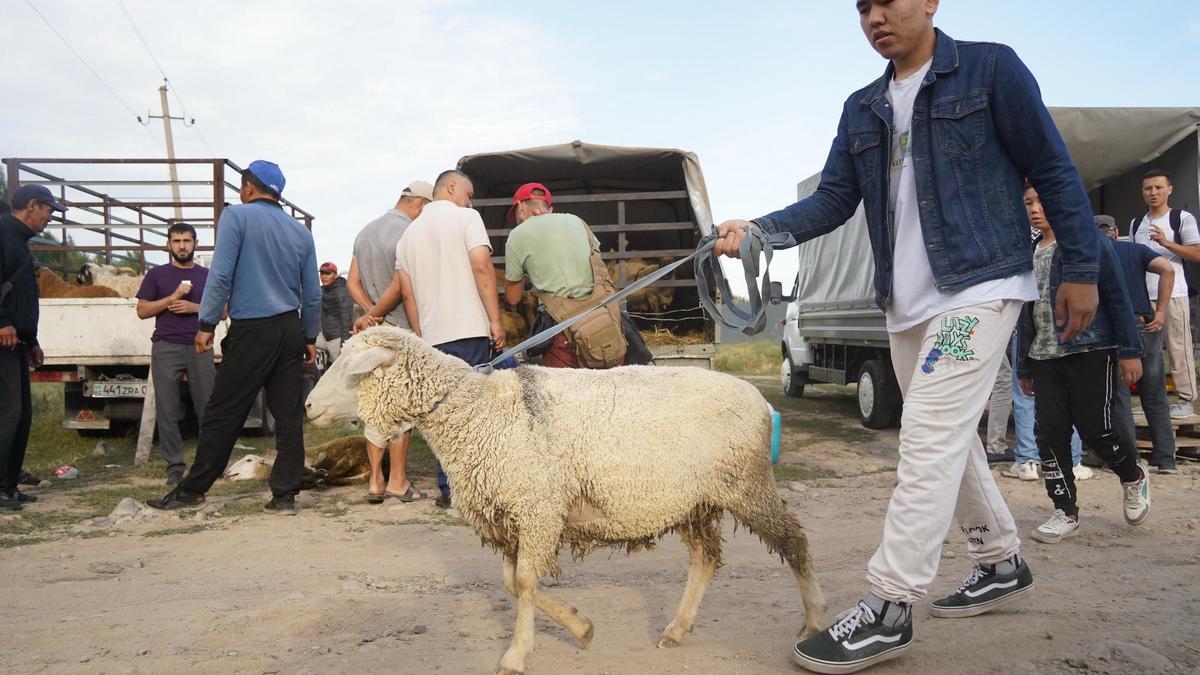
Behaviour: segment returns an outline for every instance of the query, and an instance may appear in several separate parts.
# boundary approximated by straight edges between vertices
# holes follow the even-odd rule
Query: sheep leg
[[[827,608],[818,582],[815,577],[807,539],[798,520],[785,506],[771,479],[769,486],[765,486],[759,497],[748,493],[743,500],[728,507],[734,516],[761,539],[773,553],[777,553],[787,562],[798,585],[805,611],[805,622],[799,636],[805,637],[823,630],[823,616]]]
[[[697,613],[704,594],[712,579],[719,563],[720,537],[718,531],[714,540],[719,554],[715,557],[706,551],[705,542],[691,534],[683,534],[683,538],[689,549],[690,564],[687,585],[674,619],[664,630],[657,645],[660,648],[673,647],[678,645],[684,634],[692,631]]]
[[[581,645],[585,649],[589,647],[593,637],[594,629],[591,621],[578,615],[575,607],[550,596],[541,591],[535,591],[533,600],[536,607],[541,610],[551,619],[568,631]],[[505,556],[504,561],[504,584],[511,595],[517,596],[514,584],[515,562],[511,557]]]
[[[517,615],[513,638],[509,648],[503,656],[497,668],[496,675],[522,675],[525,670],[525,658],[533,651],[535,633],[534,622],[534,600],[538,576],[535,570],[532,556],[522,553],[519,548],[513,576],[513,593],[517,600]]]

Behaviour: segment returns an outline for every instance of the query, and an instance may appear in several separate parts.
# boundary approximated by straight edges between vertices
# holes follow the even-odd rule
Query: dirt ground
[[[77,521],[61,514],[76,488],[30,489],[46,497],[21,516],[6,516],[6,523],[44,521],[45,527],[25,530],[31,543],[12,542],[0,551],[4,625],[0,638],[6,672],[490,673],[510,640],[516,611],[500,580],[500,560],[462,522],[427,503],[365,505],[360,486],[304,494],[299,517],[266,516],[258,510],[263,493],[238,490],[213,498],[205,512]],[[1137,529],[1123,524],[1118,479],[1106,472],[1081,485],[1083,525],[1080,536],[1054,547],[1027,540],[1023,550],[1037,579],[1036,593],[1009,608],[971,619],[935,619],[922,606],[915,609],[916,643],[903,658],[878,668],[883,673],[1200,673],[1200,588],[1192,577],[1200,549],[1200,468],[1186,462],[1180,475],[1152,478],[1153,514]],[[793,673],[790,652],[803,612],[791,574],[759,541],[726,519],[726,561],[705,597],[696,630],[676,649],[654,647],[683,592],[687,556],[677,539],[668,536],[656,550],[631,556],[597,553],[579,564],[562,555],[564,575],[551,591],[576,606],[596,625],[592,648],[582,651],[562,629],[539,616],[536,649],[526,664],[531,673]],[[857,425],[850,389],[813,387],[803,399],[782,399],[772,378],[753,378],[786,417],[785,452],[779,469],[780,493],[806,526],[832,618],[864,593],[864,567],[877,544],[894,477],[896,432],[868,432]],[[1049,505],[1041,484],[1001,478],[995,473],[1024,533],[1048,517]],[[933,594],[950,593],[968,570],[964,541],[951,533]],[[140,496],[163,491],[148,477],[105,488],[112,509],[124,493]]]

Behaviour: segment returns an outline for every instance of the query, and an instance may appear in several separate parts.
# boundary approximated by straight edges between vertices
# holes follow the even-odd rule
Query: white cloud
[[[360,2],[349,5],[274,1],[249,3],[223,2],[187,5],[126,0],[127,5],[214,152],[243,165],[259,157],[279,162],[289,180],[285,195],[316,216],[318,256],[346,266],[356,230],[394,203],[401,186],[416,178],[429,180],[467,153],[567,141],[578,124],[567,75],[557,72],[553,53],[564,48],[550,35],[533,35],[523,23],[479,11],[461,12],[455,2]],[[18,15],[26,29],[6,40],[6,50],[36,57],[41,67],[16,73],[10,90],[37,92],[28,106],[6,105],[2,156],[162,157],[161,141],[153,141],[26,6],[16,4],[7,14]],[[40,10],[136,112],[157,111],[160,77],[115,4],[34,1]],[[178,157],[209,156],[195,131],[175,126]],[[161,140],[160,122],[148,127]]]

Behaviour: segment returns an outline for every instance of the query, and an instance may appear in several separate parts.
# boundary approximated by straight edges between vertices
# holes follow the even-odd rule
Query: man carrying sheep
[[[1037,188],[1056,234],[1064,266],[1055,315],[1064,343],[1089,325],[1096,312],[1099,242],[1086,192],[1030,72],[1009,47],[993,43],[955,41],[932,26],[938,0],[856,0],[861,27],[873,48],[889,62],[882,77],[848,98],[817,190],[812,196],[754,221],[733,220],[720,224],[717,254],[735,255],[748,227],[791,233],[799,243],[841,227],[863,201],[874,252],[876,301],[886,314],[895,374],[905,395],[896,486],[885,519],[883,541],[868,565],[868,594],[828,629],[795,645],[794,659],[806,669],[829,673],[850,673],[902,654],[912,643],[911,605],[925,597],[937,571],[943,539],[955,519],[966,538],[973,567],[957,591],[930,604],[933,616],[967,618],[1014,600],[1033,587],[1032,575],[1020,554],[1016,526],[988,468],[977,426],[1023,301],[1036,299],[1029,231],[1022,203],[1024,177]]]
[[[393,283],[367,314],[356,323],[356,330],[381,323],[384,316],[402,301],[411,329],[439,351],[458,357],[472,366],[489,362],[493,349],[503,347],[505,334],[500,318],[500,309],[490,242],[480,214],[470,207],[474,189],[470,178],[456,170],[448,170],[439,175],[434,185],[433,200],[410,225],[396,247],[396,274]],[[439,466],[438,483],[441,494],[437,505],[449,508],[450,486]]]
[[[516,307],[524,294],[525,277],[529,278],[535,293],[556,321],[562,321],[596,304],[596,288],[614,291],[607,272],[599,257],[599,243],[582,219],[572,214],[554,214],[551,192],[539,182],[522,185],[515,193],[510,211],[517,225],[509,235],[505,247],[505,302]],[[542,366],[549,367],[577,368],[582,366],[576,348],[586,349],[573,329],[555,335],[542,358]],[[616,336],[621,336],[619,309],[614,307],[609,313],[596,312],[595,321],[584,322]],[[624,364],[624,346],[621,342],[618,351],[605,360],[616,366]],[[590,359],[583,367],[602,367]]]
[[[395,279],[398,272],[396,268],[396,248],[405,231],[433,199],[433,187],[429,182],[417,180],[405,187],[394,207],[366,225],[355,238],[346,288],[364,312],[369,312]],[[364,424],[369,466],[367,501],[374,504],[382,503],[389,494],[405,501],[425,498],[424,493],[413,486],[406,476],[406,461],[411,438],[411,430],[382,430]],[[384,316],[383,322],[401,328],[410,328],[403,308],[395,307]],[[388,450],[389,474],[385,485],[382,467],[384,446]]]
[[[65,214],[66,209],[44,185],[22,185],[12,193],[12,212],[0,217],[0,509],[21,510],[23,503],[37,500],[36,496],[21,493],[18,488],[32,420],[32,409],[29,368],[42,366],[43,354],[38,342],[39,301],[34,262],[27,242],[45,229],[54,210]]]
[[[203,420],[194,463],[180,484],[163,498],[146,502],[155,509],[175,509],[203,504],[207,490],[223,474],[242,426],[260,389],[265,387],[267,404],[276,421],[277,458],[270,473],[271,500],[264,506],[271,513],[294,515],[304,467],[302,366],[315,363],[321,297],[313,235],[278,205],[286,180],[276,164],[258,159],[243,172],[239,205],[225,208],[220,217],[213,261],[199,313],[200,328],[195,337],[196,352],[211,351],[215,327],[226,304],[232,321],[228,334],[222,341],[222,361]]]
[[[181,481],[185,472],[183,439],[178,425],[182,418],[180,382],[186,373],[188,389],[197,419],[202,427],[205,408],[212,390],[215,369],[212,351],[197,352],[194,348],[195,336],[200,327],[198,316],[209,269],[194,263],[196,232],[192,226],[184,223],[174,223],[167,230],[170,264],[156,267],[147,272],[137,293],[137,314],[140,319],[155,318],[155,328],[152,338],[151,368],[154,385],[156,413],[156,427],[163,458],[166,462],[166,484],[174,486]]]

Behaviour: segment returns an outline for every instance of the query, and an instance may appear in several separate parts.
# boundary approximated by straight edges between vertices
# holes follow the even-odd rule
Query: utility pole
[[[188,126],[195,123],[193,118],[190,122],[183,117],[172,117],[169,111],[167,81],[164,77],[163,85],[159,87],[161,107],[161,115],[157,116],[147,114],[147,119],[162,119],[168,162],[168,167],[171,184],[175,217],[174,222],[183,222],[182,208],[175,157],[171,122],[176,119]],[[147,391],[144,398],[138,438],[135,450],[134,465],[140,465],[148,462],[156,422],[155,385],[151,371],[147,376]]]
[[[177,120],[190,127],[196,121],[193,119],[189,120],[181,116],[171,116],[167,96],[167,82],[164,78],[164,84],[159,88],[161,107],[161,115],[147,115],[147,119],[163,119],[164,135],[168,160],[168,166],[174,205],[175,222],[183,222],[181,203],[176,166],[174,162],[175,156],[171,120]]]

